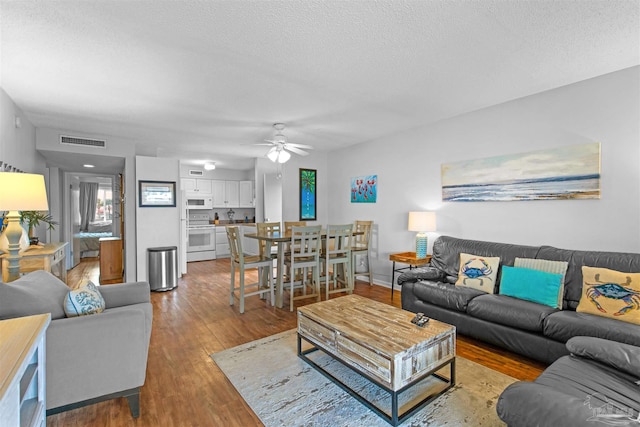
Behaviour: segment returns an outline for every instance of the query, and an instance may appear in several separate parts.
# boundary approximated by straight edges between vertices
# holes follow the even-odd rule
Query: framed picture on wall
[[[317,214],[316,198],[317,188],[317,170],[311,169],[299,169],[300,217],[299,215],[301,221],[315,221]]]
[[[176,207],[176,181],[145,181],[139,180],[139,207]]]

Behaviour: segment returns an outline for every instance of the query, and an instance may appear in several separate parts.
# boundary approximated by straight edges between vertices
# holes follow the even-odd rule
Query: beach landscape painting
[[[505,201],[571,199],[600,199],[600,168],[601,150],[600,143],[596,142],[518,154],[492,157],[445,164],[441,165],[442,193],[443,201]]]

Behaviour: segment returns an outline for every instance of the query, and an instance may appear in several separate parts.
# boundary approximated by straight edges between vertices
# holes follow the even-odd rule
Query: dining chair
[[[273,306],[275,304],[275,300],[273,280],[272,274],[265,274],[264,270],[271,271],[273,263],[273,260],[269,257],[265,257],[260,254],[256,255],[248,255],[244,253],[242,246],[242,234],[239,227],[233,226],[227,226],[226,230],[230,248],[231,258],[230,301],[230,305],[234,305],[234,295],[237,290],[239,294],[240,305],[239,309],[240,313],[244,313],[245,297],[256,295],[264,296],[268,295]],[[245,276],[248,270],[258,268],[258,282],[250,284],[245,284]],[[239,287],[235,286],[235,277],[236,267],[239,272]]]
[[[350,295],[353,291],[352,259],[351,248],[351,243],[353,239],[353,224],[346,224],[344,225],[327,225],[326,236],[322,245],[322,251],[320,256],[320,260],[322,265],[325,285],[326,299],[329,299],[329,295],[333,293],[346,292]],[[338,279],[338,267],[341,267],[342,273],[342,278]],[[330,281],[333,285],[333,289],[330,289]]]
[[[259,254],[265,258],[269,257],[273,260],[277,260],[277,243],[272,243],[270,244],[263,240],[259,240]],[[258,234],[273,234],[281,232],[281,226],[280,222],[264,222],[256,224]],[[266,273],[269,270],[265,270]]]
[[[290,233],[292,229],[292,227],[302,227],[307,226],[307,222],[305,221],[284,221],[284,227],[285,233]]]
[[[301,227],[293,226],[291,230],[291,240],[289,253],[285,255],[284,263],[288,268],[290,273],[289,277],[290,311],[293,311],[294,300],[305,299],[315,297],[317,301],[320,301],[320,279],[319,268],[320,270],[319,258],[321,246],[321,226],[315,226]],[[295,289],[300,289],[301,294],[295,296]],[[312,292],[308,293],[309,288]]]
[[[352,254],[352,269],[353,281],[355,284],[355,276],[368,276],[370,286],[373,286],[373,276],[371,270],[371,261],[369,249],[373,225],[373,221],[356,220],[354,230],[357,233],[354,237],[351,250]],[[366,256],[367,264],[367,271],[357,271],[359,265],[364,265],[364,261],[359,264],[358,265],[356,257],[359,256]]]
[[[292,227],[296,226],[297,227],[302,227],[307,226],[307,221],[284,221],[284,229],[285,235],[290,236],[291,234]],[[288,270],[284,272],[284,280],[289,282],[289,272]],[[290,244],[285,244],[284,249],[286,255],[290,250]]]

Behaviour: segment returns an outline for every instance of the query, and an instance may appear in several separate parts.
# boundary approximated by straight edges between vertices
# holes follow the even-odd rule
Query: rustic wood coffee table
[[[415,314],[356,295],[349,295],[298,308],[298,356],[392,425],[397,425],[450,388],[455,384],[455,327],[432,319],[422,328],[410,322]],[[323,351],[388,392],[391,399],[391,411],[382,409],[359,394],[306,355],[318,350]],[[398,398],[401,393],[431,376],[440,380],[446,386],[435,393],[428,393],[399,415]],[[451,368],[449,378],[435,373],[447,365]],[[309,349],[302,351],[302,339],[313,345]]]

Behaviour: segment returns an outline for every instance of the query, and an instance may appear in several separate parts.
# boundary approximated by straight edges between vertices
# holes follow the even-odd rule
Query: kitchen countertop
[[[253,222],[248,222],[248,223],[243,220],[231,220],[233,221],[227,220],[220,220],[218,224],[215,224],[220,226],[235,225],[241,225],[254,226],[257,225]],[[209,222],[212,224],[215,222],[211,221]]]

